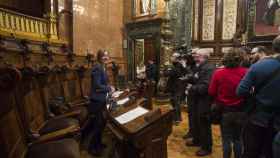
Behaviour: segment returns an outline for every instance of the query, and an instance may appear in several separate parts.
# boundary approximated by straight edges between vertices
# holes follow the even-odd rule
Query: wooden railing
[[[39,18],[26,15],[16,12],[1,8],[0,9],[0,35],[9,36],[13,36],[17,38],[23,38],[41,41],[59,41],[58,37],[57,28],[57,23],[56,16],[52,14],[47,15],[45,18]]]

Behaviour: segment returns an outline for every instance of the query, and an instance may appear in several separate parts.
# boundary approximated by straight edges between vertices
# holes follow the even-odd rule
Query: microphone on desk
[[[116,101],[112,95],[112,93],[108,93],[107,99],[107,103],[108,107],[107,108],[109,112],[112,111],[114,111],[117,106],[117,102]]]

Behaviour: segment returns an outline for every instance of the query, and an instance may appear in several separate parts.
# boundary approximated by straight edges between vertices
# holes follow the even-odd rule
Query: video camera
[[[185,44],[174,48],[174,51],[177,52],[183,56],[186,55],[190,55],[192,52],[191,48],[190,50]]]

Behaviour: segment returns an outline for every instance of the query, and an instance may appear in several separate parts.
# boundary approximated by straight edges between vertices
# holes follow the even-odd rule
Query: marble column
[[[192,0],[174,0],[170,2],[170,14],[172,30],[174,33],[173,44],[175,47],[186,46],[188,50],[189,49],[191,48],[191,35],[192,31],[191,27],[192,23]]]
[[[161,69],[165,67],[165,65],[170,65],[170,57],[172,53],[173,45],[172,41],[173,39],[173,35],[174,35],[171,28],[170,24],[169,3],[170,0],[165,0],[166,6],[165,11],[165,15],[163,19],[163,22],[161,30],[162,42],[162,52],[160,62]]]
[[[185,1],[184,18],[185,21],[184,30],[185,28],[184,32],[185,44],[187,48],[187,49],[191,49],[192,35],[192,25],[193,19],[192,17],[193,13],[192,15],[193,7],[192,9],[193,3],[192,5],[193,1],[191,0],[183,0]]]

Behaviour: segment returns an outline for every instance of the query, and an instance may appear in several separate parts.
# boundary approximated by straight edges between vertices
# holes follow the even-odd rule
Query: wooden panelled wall
[[[224,52],[231,47],[233,47],[233,40],[234,34],[238,31],[245,32],[246,28],[246,12],[247,0],[193,0],[193,9],[192,42],[193,46],[196,46],[208,48],[215,50],[213,56],[221,56],[223,51]]]

